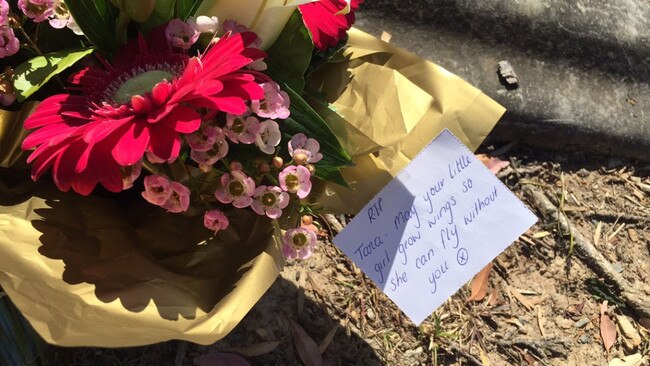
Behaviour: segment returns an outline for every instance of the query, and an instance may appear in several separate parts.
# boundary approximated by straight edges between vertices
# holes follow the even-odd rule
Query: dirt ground
[[[487,295],[481,301],[468,301],[472,287],[469,283],[461,289],[419,327],[411,323],[326,237],[313,258],[305,262],[290,262],[274,285],[228,337],[209,347],[174,341],[151,346],[116,350],[89,348],[49,348],[45,356],[50,365],[192,365],[196,357],[214,352],[240,353],[252,365],[317,365],[318,351],[310,357],[298,354],[297,347],[309,349],[309,345],[319,344],[324,365],[642,365],[650,360],[650,319],[640,317],[623,300],[617,289],[606,284],[572,248],[572,237],[559,227],[558,221],[544,216],[522,193],[523,186],[533,187],[561,207],[563,214],[637,291],[650,295],[650,165],[625,160],[580,154],[558,153],[523,147],[484,147],[484,151],[512,163],[497,175],[541,218],[539,222],[493,261],[493,267],[489,275]],[[615,335],[615,343],[607,353],[601,334],[601,322],[612,320],[616,327],[607,331],[605,337]],[[607,319],[602,321],[600,308],[605,299],[608,303]],[[308,334],[298,335],[292,322],[299,324]],[[323,229],[335,231],[330,224],[323,223]]]

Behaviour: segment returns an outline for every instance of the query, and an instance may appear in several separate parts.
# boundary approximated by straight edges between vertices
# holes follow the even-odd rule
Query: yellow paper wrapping
[[[353,27],[349,34],[348,46],[339,60],[327,64],[310,75],[309,86],[313,92],[324,93],[327,100],[344,119],[333,119],[332,128],[339,137],[343,145],[352,155],[356,166],[343,169],[343,175],[353,189],[349,190],[333,184],[321,186],[318,197],[313,200],[323,204],[327,211],[355,214],[400,171],[436,136],[445,128],[449,129],[472,151],[476,150],[504,113],[505,109],[473,86],[443,68],[404,50],[384,42]]]
[[[98,196],[82,197],[73,193],[60,193],[47,181],[36,183],[30,182],[19,147],[25,134],[20,127],[35,105],[28,105],[20,113],[2,111],[0,122],[0,285],[41,336],[49,343],[65,346],[95,346],[110,347],[143,345],[173,339],[180,339],[202,344],[211,344],[228,334],[272,284],[284,263],[271,223],[250,211],[241,210],[230,212],[231,227],[212,240],[202,225],[201,218],[167,214],[141,200],[137,192],[127,192],[118,199]],[[329,100],[344,118],[331,118],[331,126],[344,145],[354,156],[356,167],[345,169],[344,174],[355,190],[349,191],[330,185],[324,186],[318,198],[330,211],[355,213],[433,137],[446,126],[473,150],[478,146],[502,114],[503,108],[457,77],[437,66],[353,29],[344,60],[325,66],[311,77],[310,85],[326,92]]]

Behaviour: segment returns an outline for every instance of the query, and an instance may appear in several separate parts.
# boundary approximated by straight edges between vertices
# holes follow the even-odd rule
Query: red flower
[[[116,55],[111,66],[105,62],[105,69],[87,68],[70,78],[81,95],[61,94],[52,96],[43,101],[23,125],[27,129],[36,129],[23,142],[22,149],[36,148],[27,160],[32,164],[32,178],[36,180],[51,167],[55,185],[62,191],[73,190],[83,195],[90,194],[98,182],[110,191],[117,192],[123,189],[122,168],[137,164],[147,152],[167,161],[173,161],[178,157],[181,144],[181,134],[192,133],[199,128],[201,121],[197,108],[206,108],[240,115],[246,111],[246,101],[262,99],[265,95],[252,73],[242,68],[265,56],[264,52],[248,46],[257,38],[252,32],[223,36],[202,56],[192,58],[174,51],[164,42],[152,38],[148,45],[142,37],[133,41]]]
[[[350,13],[343,15],[338,12],[345,8],[346,4],[345,0],[321,0],[301,5],[300,4],[299,9],[302,14],[303,20],[311,34],[315,45],[321,50],[325,50],[329,47],[334,46],[345,37],[346,31],[350,29],[355,20],[354,12],[364,0],[351,0],[350,5]]]

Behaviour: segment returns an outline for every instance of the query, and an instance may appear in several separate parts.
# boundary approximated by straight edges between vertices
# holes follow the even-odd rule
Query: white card
[[[368,203],[333,241],[369,277],[393,300],[414,323],[419,324],[486,265],[536,222],[538,218],[448,130],[444,130],[402,171]]]

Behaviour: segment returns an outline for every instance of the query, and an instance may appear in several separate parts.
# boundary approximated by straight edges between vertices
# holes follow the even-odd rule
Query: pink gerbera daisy
[[[346,31],[350,29],[355,20],[354,12],[364,0],[351,0],[349,13],[345,14],[341,12],[347,5],[345,0],[321,0],[300,5],[299,9],[302,15],[303,20],[311,35],[315,45],[318,49],[323,50],[336,45],[341,40],[345,37]]]
[[[244,68],[255,60],[265,56],[264,52],[248,46],[258,38],[252,33],[225,35],[201,56],[191,58],[173,50],[165,40],[164,29],[154,31],[148,44],[141,36],[115,55],[112,66],[104,62],[105,69],[89,67],[70,78],[80,93],[54,95],[43,101],[23,125],[27,129],[37,129],[26,138],[22,145],[23,150],[36,148],[27,160],[32,166],[32,178],[36,180],[51,167],[55,185],[63,191],[73,190],[84,195],[90,194],[98,182],[110,191],[117,192],[123,189],[121,167],[134,165],[146,154],[170,162],[178,157],[181,144],[181,135],[195,132],[201,124],[201,116],[195,109],[206,108],[233,114],[245,113],[248,101],[263,99],[264,93],[252,73]]]

